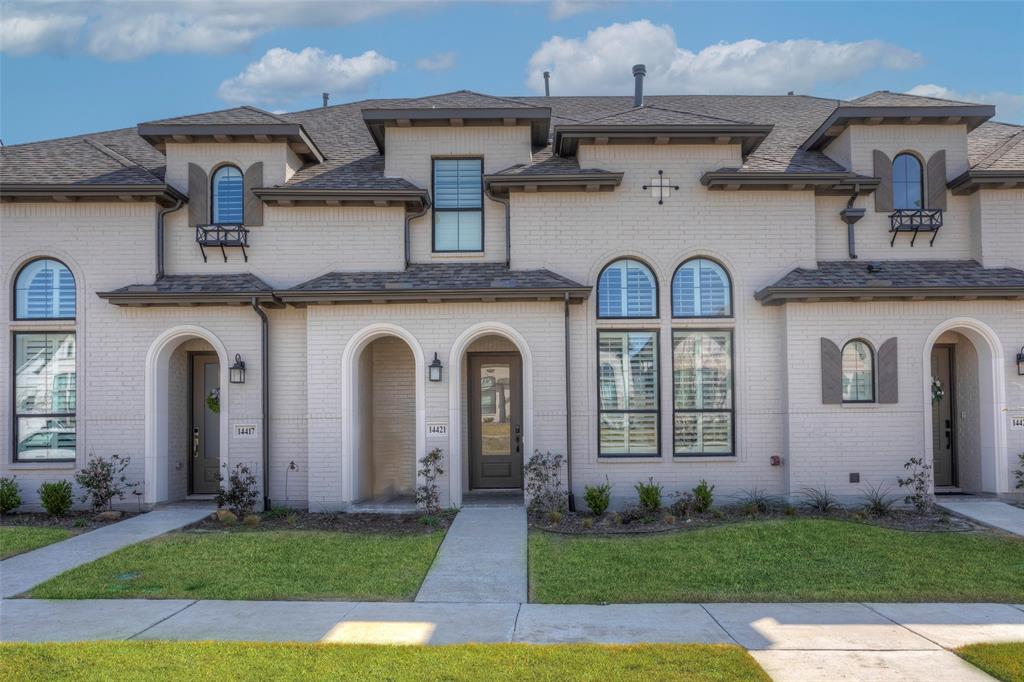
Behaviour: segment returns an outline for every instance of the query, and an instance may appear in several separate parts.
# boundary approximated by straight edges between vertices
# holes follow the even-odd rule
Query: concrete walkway
[[[195,522],[210,514],[216,508],[211,504],[182,503],[160,507],[149,512],[22,554],[0,561],[0,597],[7,598],[20,594],[47,580],[75,567],[95,560],[131,544],[143,541]]]
[[[455,518],[416,597],[416,602],[481,603],[518,603],[527,601],[527,520],[525,508],[519,504],[507,506],[464,507]]]
[[[1024,536],[1024,509],[995,500],[980,498],[971,498],[965,496],[947,500],[937,500],[937,506],[985,525],[1001,529],[1020,536]]]
[[[546,605],[521,603],[435,603],[141,600],[113,600],[53,601],[20,599],[0,601],[0,638],[4,641],[69,641],[102,639],[280,641],[393,644],[444,644],[470,642],[597,643],[669,642],[682,643],[735,643],[747,648],[773,678],[780,681],[835,680],[966,681],[990,679],[947,650],[975,642],[1024,641],[1024,605],[990,604],[894,604],[842,603]]]

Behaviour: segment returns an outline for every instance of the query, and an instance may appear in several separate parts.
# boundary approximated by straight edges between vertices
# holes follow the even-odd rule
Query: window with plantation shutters
[[[711,455],[733,455],[733,420],[734,404],[733,389],[732,332],[728,330],[674,330],[673,335],[673,400],[674,454],[678,456]]]
[[[462,251],[477,252],[483,250],[483,210],[482,159],[435,159],[433,163],[433,252],[457,252]]]
[[[237,167],[231,166],[222,166],[214,174],[212,180],[212,224],[221,225],[243,224],[243,175]]]
[[[729,278],[724,269],[713,261],[703,258],[694,258],[685,262],[677,269],[672,282],[672,315],[677,318],[716,317],[728,317],[732,316],[731,301],[731,288]]]
[[[867,342],[860,340],[853,340],[844,345],[842,352],[842,399],[844,403],[856,403],[873,402],[875,394],[874,367],[874,357],[872,349]]]
[[[42,258],[30,262],[21,269],[15,281],[15,319],[22,320],[63,319],[73,319],[76,315],[76,287],[74,277],[68,268],[62,263],[54,259]]]
[[[76,345],[74,332],[19,332],[14,335],[14,401],[15,461],[71,461],[75,459],[76,447]]]
[[[605,267],[598,280],[598,318],[653,318],[657,316],[657,287],[655,278],[649,268],[641,262],[631,259],[623,259],[614,262]]]
[[[656,331],[598,331],[599,435],[599,456],[658,456],[659,449],[658,335]]]

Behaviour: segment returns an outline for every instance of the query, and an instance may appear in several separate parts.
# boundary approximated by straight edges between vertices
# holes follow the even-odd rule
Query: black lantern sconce
[[[229,381],[233,384],[241,384],[245,383],[245,363],[241,360],[240,355],[236,353],[234,364],[229,369]]]
[[[1018,375],[1020,376],[1024,376],[1024,347],[1023,345],[1016,358],[1017,363]]]
[[[442,379],[442,364],[436,352],[435,353],[434,358],[428,368],[429,372],[428,377],[431,382],[440,382]]]

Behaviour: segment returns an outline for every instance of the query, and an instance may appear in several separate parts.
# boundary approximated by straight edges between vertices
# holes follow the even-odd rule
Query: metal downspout
[[[406,212],[404,224],[404,269],[408,269],[411,259],[411,249],[410,224],[412,220],[426,215],[430,207],[428,202],[419,213],[412,213]]]
[[[510,229],[510,198],[501,198],[494,195],[489,189],[484,192],[488,198],[504,206],[505,224],[505,264],[506,268],[510,267],[511,252]]]
[[[268,317],[255,296],[251,300],[251,306],[261,319],[261,400],[262,440],[261,447],[262,453],[263,485],[264,511],[269,511],[271,507],[271,498],[269,492],[269,395],[269,326]]]
[[[156,279],[161,279],[165,276],[164,259],[164,220],[166,215],[180,209],[184,204],[183,199],[177,199],[174,205],[158,212],[156,224],[156,262],[157,268]]]
[[[565,395],[566,417],[566,452],[567,474],[568,504],[570,511],[575,511],[575,504],[572,481],[572,438],[571,385],[570,352],[570,310],[569,295],[566,291],[564,295],[564,334],[565,356]]]

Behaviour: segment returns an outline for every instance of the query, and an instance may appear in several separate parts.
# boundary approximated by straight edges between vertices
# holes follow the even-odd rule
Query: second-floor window
[[[482,160],[478,158],[468,159],[435,159],[433,163],[433,252],[478,252],[483,250]]]
[[[243,177],[241,172],[236,166],[221,166],[212,176],[212,224],[219,225],[243,224]]]
[[[903,153],[896,156],[893,162],[893,209],[923,209],[923,181],[922,164],[917,157],[909,153]]]

